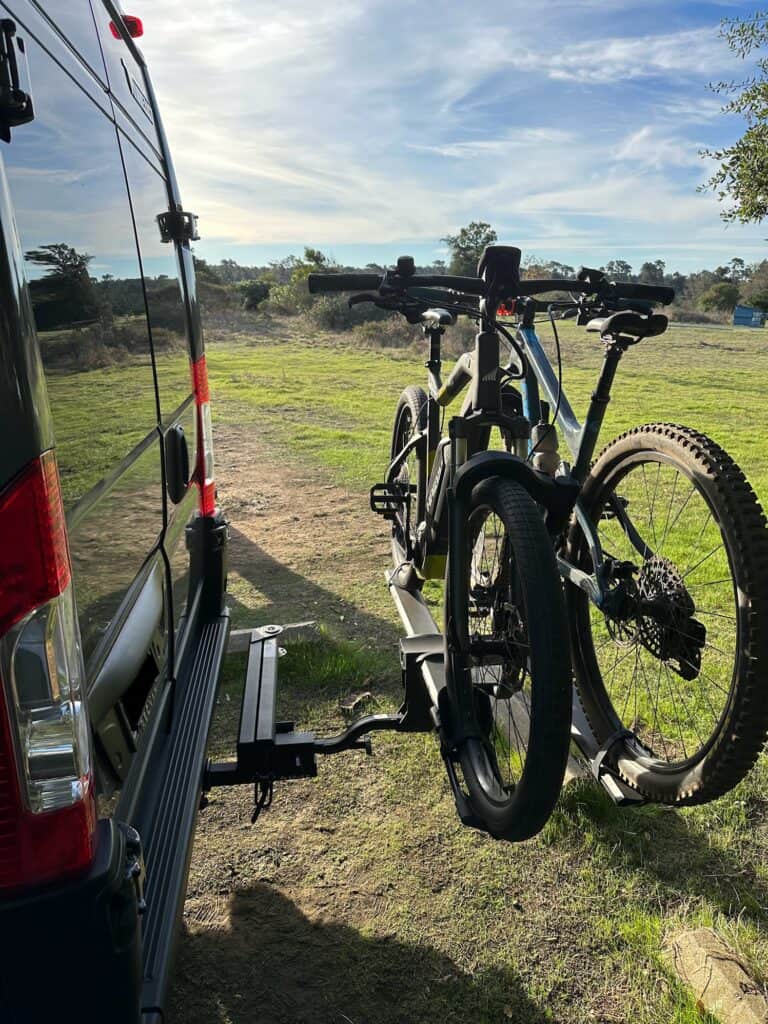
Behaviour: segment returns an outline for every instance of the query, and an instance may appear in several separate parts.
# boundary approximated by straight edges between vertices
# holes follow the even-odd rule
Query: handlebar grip
[[[675,297],[674,289],[669,287],[620,282],[603,283],[596,288],[594,284],[578,280],[574,281],[566,279],[545,279],[541,280],[523,279],[518,286],[518,295],[535,295],[553,291],[564,291],[589,295],[595,292],[600,296],[631,300],[643,300],[653,304],[669,304]]]
[[[311,273],[307,277],[309,292],[313,294],[325,292],[364,291],[375,291],[379,289],[382,281],[381,275],[375,274],[353,273],[337,273],[325,274]]]
[[[675,297],[675,290],[670,287],[618,282],[612,282],[610,287],[616,296],[620,298],[645,300],[651,303],[657,303],[665,305],[671,303]]]
[[[423,287],[446,288],[461,292],[480,296],[485,294],[486,288],[484,281],[476,277],[466,277],[450,275],[415,275],[402,281],[406,287]]]

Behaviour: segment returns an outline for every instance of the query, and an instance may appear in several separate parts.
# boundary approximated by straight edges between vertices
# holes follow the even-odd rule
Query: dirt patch
[[[231,521],[230,569],[233,575],[233,623],[236,627],[313,618],[340,635],[373,643],[394,642],[399,634],[383,581],[389,550],[387,524],[372,514],[364,496],[330,482],[327,473],[282,458],[253,428],[228,428],[216,433],[220,500]],[[378,590],[375,615],[359,602],[349,599],[361,590]],[[276,618],[263,617],[273,609]]]

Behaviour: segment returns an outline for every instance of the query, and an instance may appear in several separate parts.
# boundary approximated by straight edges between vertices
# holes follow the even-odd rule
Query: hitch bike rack
[[[370,733],[385,730],[426,733],[436,731],[460,820],[471,827],[480,827],[460,784],[455,767],[457,759],[441,717],[446,707],[447,695],[444,662],[444,637],[420,591],[400,584],[397,570],[385,573],[387,585],[407,635],[400,639],[400,657],[404,695],[402,706],[396,714],[372,714],[359,717],[339,734],[320,738],[312,732],[297,731],[293,722],[276,720],[276,701],[279,657],[284,651],[277,643],[285,631],[311,624],[302,623],[291,626],[268,625],[231,634],[229,653],[248,650],[235,760],[207,761],[203,779],[203,792],[219,786],[255,784],[259,793],[255,815],[271,801],[271,788],[274,781],[317,776],[317,755],[328,755],[347,750],[360,750],[372,754]],[[626,786],[606,762],[606,755],[616,736],[601,748],[591,729],[574,689],[571,739],[580,760],[618,806],[638,805],[645,801]],[[512,712],[519,729],[527,731],[527,709],[522,701]]]

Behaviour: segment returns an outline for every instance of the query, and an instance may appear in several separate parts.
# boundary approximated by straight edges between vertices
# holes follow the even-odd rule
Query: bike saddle
[[[421,313],[421,322],[427,324],[435,326],[451,326],[455,324],[457,318],[455,314],[441,308],[429,308]]]
[[[587,323],[586,328],[587,332],[599,332],[602,338],[622,336],[635,337],[638,341],[642,338],[661,335],[668,327],[668,318],[662,314],[655,314],[645,315],[632,311],[620,311],[605,317],[600,317],[593,319]]]

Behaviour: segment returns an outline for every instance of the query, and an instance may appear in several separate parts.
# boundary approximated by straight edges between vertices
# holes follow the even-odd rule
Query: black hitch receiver
[[[383,730],[406,731],[431,731],[434,727],[420,682],[415,676],[417,659],[431,653],[407,640],[400,642],[405,699],[398,714],[373,714],[360,717],[339,734],[327,737],[318,737],[312,732],[296,732],[293,722],[281,722],[276,720],[277,665],[280,652],[277,641],[283,626],[268,625],[251,631],[238,734],[236,761],[221,762],[209,761],[206,765],[203,782],[204,792],[216,786],[256,784],[258,788],[278,780],[317,776],[316,756],[337,753],[344,750],[361,750],[371,754],[370,732]]]

